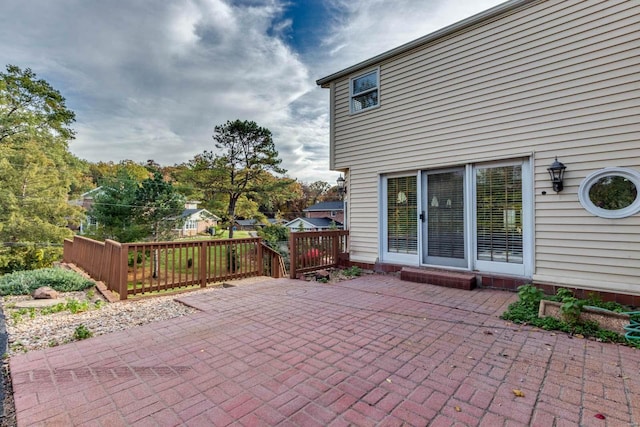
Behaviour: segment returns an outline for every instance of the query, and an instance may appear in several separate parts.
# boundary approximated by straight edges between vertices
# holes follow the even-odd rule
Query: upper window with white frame
[[[350,109],[351,113],[356,113],[370,109],[375,108],[379,106],[379,69],[375,69],[364,74],[351,78],[350,83]]]

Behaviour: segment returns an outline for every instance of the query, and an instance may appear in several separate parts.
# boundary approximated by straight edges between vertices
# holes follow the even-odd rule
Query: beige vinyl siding
[[[371,180],[367,175],[363,176],[354,170],[350,170],[348,177],[351,189],[354,185],[361,189],[356,193],[348,194],[349,200],[348,207],[349,211],[348,216],[349,220],[350,242],[350,259],[354,261],[367,262],[375,262],[377,257],[379,219],[378,202],[378,185],[377,180]],[[372,260],[371,255],[372,250],[374,253]]]
[[[601,288],[624,289],[635,284],[640,295],[640,215],[614,220],[595,217],[580,206],[577,195],[579,185],[587,175],[606,166],[640,168],[640,1],[567,1],[550,0],[530,3],[511,13],[427,44],[332,82],[332,164],[336,170],[349,170],[349,199],[352,260],[375,263],[379,255],[379,175],[529,156],[533,158],[535,223],[534,279],[589,287],[601,282]],[[355,115],[349,113],[349,78],[380,66],[380,108]],[[553,193],[546,169],[557,156],[567,167],[564,192]]]

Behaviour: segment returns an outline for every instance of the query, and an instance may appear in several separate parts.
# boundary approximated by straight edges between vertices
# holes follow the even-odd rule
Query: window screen
[[[391,252],[409,254],[417,254],[417,180],[416,176],[407,177],[388,178],[387,183],[387,250]]]
[[[351,82],[351,111],[356,112],[370,108],[378,105],[378,71],[374,71],[369,73],[352,79]]]

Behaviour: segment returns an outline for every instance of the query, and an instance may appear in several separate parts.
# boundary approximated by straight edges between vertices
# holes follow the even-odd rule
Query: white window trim
[[[494,274],[503,274],[528,277],[531,277],[533,273],[533,257],[534,247],[533,238],[534,234],[533,203],[533,181],[531,159],[523,159],[521,160],[481,163],[473,165],[472,170],[472,184],[470,188],[472,194],[469,200],[472,204],[471,209],[471,220],[473,244],[471,248],[473,264],[473,269],[482,272],[486,272]],[[475,171],[479,168],[507,166],[521,164],[522,168],[522,190],[523,256],[523,264],[516,264],[478,260],[476,241],[477,232],[476,209],[475,201],[476,197],[477,177]]]
[[[592,173],[585,178],[580,185],[578,192],[579,200],[581,204],[587,211],[596,216],[609,219],[616,219],[628,217],[640,212],[640,172],[628,168],[616,167],[608,167]],[[590,187],[602,178],[607,176],[621,176],[630,180],[636,186],[637,194],[635,201],[630,205],[625,208],[617,210],[611,210],[603,209],[593,204],[589,196]]]
[[[380,78],[380,67],[376,67],[360,74],[355,76],[351,77],[349,81],[349,91],[350,95],[349,100],[349,109],[351,114],[357,114],[374,109],[379,108],[381,103]],[[361,95],[375,90],[377,90],[378,94],[378,97],[376,105],[358,110],[354,110],[353,105],[353,97]],[[356,94],[353,93],[353,82],[354,80],[375,72],[376,74],[376,87]]]

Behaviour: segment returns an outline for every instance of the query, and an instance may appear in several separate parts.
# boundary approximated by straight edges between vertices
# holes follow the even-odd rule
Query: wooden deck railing
[[[309,272],[338,266],[341,255],[348,252],[347,244],[348,240],[348,230],[332,230],[330,231],[296,232],[290,233],[289,238],[290,260],[290,277],[295,278],[301,273]]]
[[[168,242],[120,243],[108,240],[103,243],[76,235],[73,240],[65,240],[63,261],[72,263],[86,271],[92,278],[104,282],[108,289],[118,293],[122,301],[131,296],[166,290],[182,289],[196,286],[206,287],[207,283],[257,276],[267,274],[273,277],[281,277],[287,273],[280,268],[283,264],[280,255],[263,244],[260,238],[211,240]]]
[[[275,250],[263,243],[263,248],[264,276],[270,276],[274,278],[281,278],[287,276],[286,267],[282,256]]]

